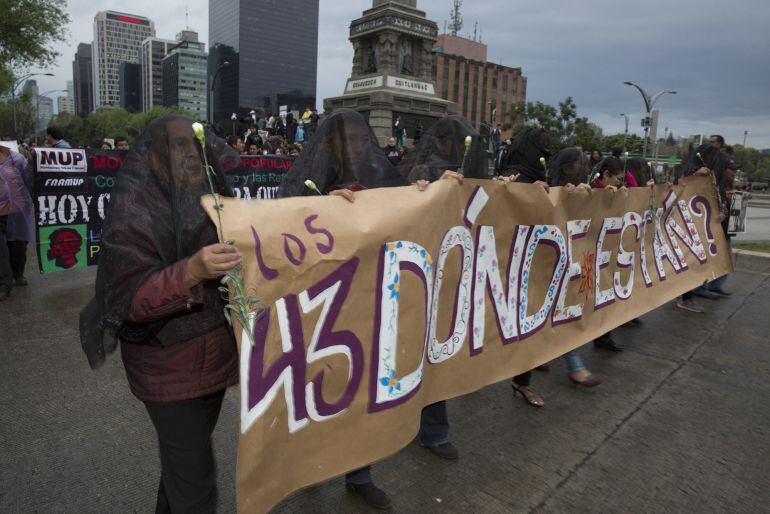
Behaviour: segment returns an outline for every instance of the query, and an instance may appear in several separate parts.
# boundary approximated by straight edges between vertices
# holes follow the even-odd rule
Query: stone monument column
[[[373,0],[373,6],[351,23],[349,39],[354,49],[352,72],[342,95],[324,100],[324,109],[327,113],[338,108],[351,108],[365,115],[378,138],[380,144],[384,145],[392,133],[392,127],[395,116],[400,115],[407,127],[407,135],[411,138],[410,127],[419,118],[426,129],[437,118],[456,112],[455,104],[439,98],[435,91],[432,48],[437,39],[438,28],[436,23],[427,19],[425,12],[417,10],[417,0]]]

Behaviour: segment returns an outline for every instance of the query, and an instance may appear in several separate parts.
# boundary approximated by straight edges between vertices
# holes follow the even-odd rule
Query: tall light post
[[[68,90],[49,90],[37,95],[36,99],[35,118],[36,116],[35,125],[36,126],[35,133],[35,145],[38,141],[38,136],[37,134],[39,130],[37,127],[40,118],[39,113],[39,106],[41,97],[45,97],[50,94],[60,92],[68,93]]]
[[[748,130],[744,130],[743,145],[744,149],[746,146],[747,137],[748,133]]]
[[[625,81],[624,84],[635,87],[641,94],[645,103],[646,112],[646,116],[643,122],[645,133],[643,148],[643,153],[642,157],[645,158],[647,149],[649,132],[651,121],[651,113],[656,101],[665,94],[677,94],[677,91],[667,90],[661,91],[651,96],[647,94],[647,92],[638,85],[630,81]]]
[[[214,94],[215,82],[218,76],[222,69],[230,65],[230,61],[223,61],[218,67],[210,81],[209,106],[209,123],[213,125],[214,117]]]
[[[624,117],[625,123],[624,135],[623,144],[623,155],[625,155],[627,148],[627,141],[629,130],[629,122],[630,120],[629,115],[625,114],[626,113],[621,113],[620,116]]]
[[[13,123],[14,137],[18,138],[17,129],[17,122],[16,99],[16,90],[19,85],[25,80],[35,76],[54,76],[54,73],[29,73],[12,82],[12,113]]]

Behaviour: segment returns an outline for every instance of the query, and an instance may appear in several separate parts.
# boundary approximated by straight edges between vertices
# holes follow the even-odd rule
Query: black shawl
[[[192,130],[193,119],[182,116],[166,116],[153,121],[125,159],[111,194],[109,209],[103,228],[96,283],[95,295],[80,315],[81,344],[93,369],[104,362],[106,354],[115,350],[118,338],[124,342],[150,344],[163,346],[186,341],[209,332],[226,322],[223,313],[224,302],[218,290],[218,280],[203,282],[203,306],[150,324],[135,324],[128,321],[137,290],[150,275],[192,255],[202,247],[217,242],[216,230],[200,205],[200,197],[210,192],[204,169],[201,150]],[[222,140],[207,132],[206,154],[215,174],[212,178],[219,194],[230,196],[222,171],[223,163],[237,162],[237,157]]]

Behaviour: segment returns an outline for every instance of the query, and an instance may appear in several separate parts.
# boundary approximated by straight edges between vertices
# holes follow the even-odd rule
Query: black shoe
[[[15,278],[15,285],[18,286],[26,286],[28,285],[28,281],[27,280],[24,276],[20,276],[20,277]]]
[[[701,288],[699,288],[691,292],[693,295],[707,299],[714,300],[723,298],[723,296],[709,290]]]
[[[4,301],[10,296],[10,292],[8,290],[4,289],[0,289],[0,301]]]
[[[597,348],[611,351],[616,352],[622,352],[623,348],[619,346],[615,343],[613,339],[609,338],[608,339],[594,340],[594,347]]]
[[[346,482],[346,486],[347,490],[359,496],[369,505],[375,508],[383,510],[391,508],[391,501],[387,494],[371,482],[369,482],[362,484],[355,484]]]
[[[710,287],[709,290],[710,292],[726,297],[731,296],[732,293],[726,291],[720,287]]]
[[[420,446],[429,450],[439,457],[449,460],[457,460],[459,457],[459,453],[456,447],[450,442],[447,442],[436,445],[425,445],[420,442]]]

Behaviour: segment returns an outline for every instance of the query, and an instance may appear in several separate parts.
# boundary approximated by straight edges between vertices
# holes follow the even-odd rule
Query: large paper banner
[[[422,406],[474,391],[547,362],[707,281],[731,271],[731,261],[717,215],[714,187],[707,177],[696,177],[674,187],[638,188],[628,192],[551,190],[549,195],[534,185],[468,180],[461,186],[451,180],[438,181],[422,194],[412,187],[359,191],[353,204],[338,197],[307,197],[263,203],[226,200],[221,212],[226,239],[234,239],[244,258],[245,285],[255,290],[265,308],[252,322],[254,346],[243,331],[237,330],[240,349],[241,431],[238,462],[238,507],[241,512],[267,511],[291,492],[386,457],[408,444],[417,433]],[[211,197],[203,199],[211,215]]]
[[[36,150],[35,206],[37,215],[38,259],[41,273],[97,265],[101,242],[102,224],[108,211],[110,194],[118,178],[123,160],[123,152],[99,150],[41,148]],[[289,157],[263,156],[245,156],[241,157],[241,166],[224,171],[237,198],[264,199],[274,198],[283,176],[291,167],[293,160]]]

